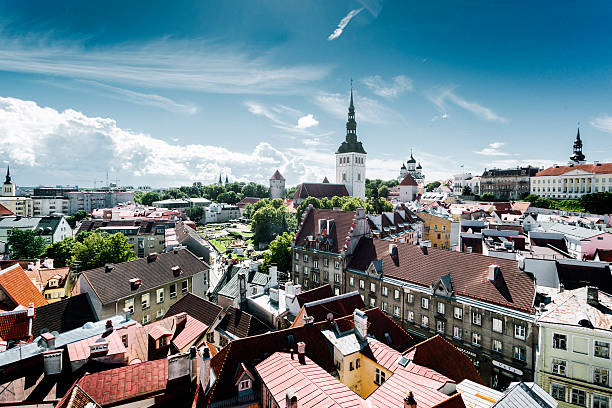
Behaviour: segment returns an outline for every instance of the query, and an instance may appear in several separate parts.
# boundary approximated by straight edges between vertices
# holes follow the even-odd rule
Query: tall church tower
[[[357,141],[356,129],[355,112],[353,101],[353,97],[352,80],[351,85],[350,103],[348,111],[348,120],[346,126],[347,131],[345,139],[341,144],[336,153],[336,183],[345,185],[350,195],[358,198],[365,199],[366,158],[366,153],[361,142]]]
[[[573,147],[573,153],[574,153],[570,158],[570,163],[577,164],[584,164],[585,162],[585,156],[582,151],[583,146],[581,141],[579,127],[578,129],[576,139],[574,142]]]
[[[8,165],[7,167],[7,171],[5,180],[2,186],[2,192],[1,196],[7,197],[8,196],[14,196],[16,195],[15,186],[13,182],[12,184],[10,173],[10,169]]]

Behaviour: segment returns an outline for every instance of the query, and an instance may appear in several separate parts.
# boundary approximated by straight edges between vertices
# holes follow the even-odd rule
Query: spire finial
[[[10,165],[7,164],[7,170],[5,183],[7,184],[11,183],[10,169]]]

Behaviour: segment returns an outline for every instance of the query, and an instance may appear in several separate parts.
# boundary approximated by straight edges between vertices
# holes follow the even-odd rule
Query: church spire
[[[356,129],[357,126],[355,118],[355,111],[353,93],[353,82],[351,79],[350,88],[350,102],[348,110],[348,119],[346,123],[346,135],[345,140],[338,149],[337,153],[345,153],[352,152],[366,154],[361,143],[357,140]]]
[[[7,171],[6,175],[5,184],[10,184],[11,182],[10,169],[10,165],[7,165]]]
[[[574,153],[570,158],[571,161],[575,163],[581,163],[585,161],[585,156],[582,152],[582,146],[583,148],[582,142],[580,136],[580,129],[578,126],[578,129],[576,139],[573,144],[573,153]]]
[[[350,103],[349,110],[351,110],[351,108],[354,112],[353,94],[353,81],[351,78],[350,85]]]

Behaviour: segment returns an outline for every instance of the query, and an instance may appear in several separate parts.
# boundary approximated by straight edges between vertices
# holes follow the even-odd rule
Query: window
[[[124,347],[128,347],[128,335],[126,334],[121,336],[122,344],[123,342]]]
[[[206,341],[210,343],[214,343],[214,332],[208,332],[206,335]]]
[[[481,326],[482,322],[482,317],[481,313],[473,312],[472,315],[472,324],[474,324],[480,326]]]
[[[421,326],[426,327],[428,327],[429,323],[428,325],[428,316],[423,315],[421,321]]]
[[[592,401],[592,407],[595,408],[608,408],[610,400],[608,396],[601,395],[597,394],[593,394]]]
[[[375,368],[375,380],[374,382],[379,385],[382,385],[385,381],[386,373],[378,368]]]
[[[445,304],[441,302],[438,302],[437,305],[437,312],[440,314],[444,315],[445,311]]]
[[[158,347],[161,347],[159,348],[166,346],[168,343],[168,337],[166,336],[161,336],[158,341]]]
[[[319,278],[317,274],[313,274],[311,279],[313,279],[311,280],[315,283],[318,283],[319,282]]]
[[[185,280],[181,282],[181,293],[184,294],[188,292],[188,280]]]
[[[295,260],[298,260],[299,262],[299,253],[296,252],[295,255]]]
[[[553,348],[563,350],[567,350],[567,336],[565,335],[554,333],[553,336]]]
[[[340,274],[336,273],[334,275],[334,282],[336,283],[340,283]]]
[[[463,314],[463,309],[460,307],[454,307],[454,317],[455,319],[462,320]]]
[[[406,293],[405,299],[406,297],[406,302],[411,304],[414,303],[414,295],[412,293],[408,293],[407,295]]]
[[[144,293],[146,294],[142,294],[141,298],[141,302],[142,310],[145,310],[149,308],[150,306],[150,294],[148,293]]]
[[[134,299],[132,298],[125,300],[124,305],[125,308],[129,309],[131,315],[132,314],[134,313]]]
[[[523,347],[518,346],[514,346],[514,358],[521,361],[525,361],[526,357],[525,350]]]
[[[474,332],[472,334],[472,344],[477,345],[475,346],[480,346],[481,344],[481,334]]]
[[[526,330],[525,326],[519,325],[515,325],[514,328],[515,328],[514,333],[514,337],[518,339],[525,340],[526,336]]]
[[[313,269],[318,269],[318,260],[314,259],[316,260],[313,260]]]
[[[349,364],[349,371],[353,371],[354,369],[354,363],[351,361]]]
[[[303,256],[303,261],[306,262],[308,261],[308,256],[309,255],[305,254]]]
[[[303,275],[306,276],[308,275],[308,268],[309,267],[305,266],[303,268]]]
[[[584,390],[576,389],[572,389],[571,396],[571,403],[575,405],[582,406],[586,406],[586,393]]]
[[[399,300],[400,298],[400,291],[396,289],[394,291],[394,298],[395,300]]]
[[[371,283],[370,286],[370,291],[371,293],[375,293],[376,291],[376,285],[375,283]]]
[[[364,289],[365,285],[364,280],[362,280],[360,279],[359,283],[359,287],[362,291]]]
[[[553,359],[552,362],[552,370],[554,374],[563,375],[561,376],[566,376],[567,361],[558,359]]]
[[[323,271],[323,280],[325,281],[329,281],[329,272],[327,271]]]
[[[299,265],[295,264],[294,267],[295,272],[298,273],[299,273]]]
[[[565,401],[566,389],[566,387],[562,385],[552,383],[551,388],[551,396],[555,399],[561,401]]]
[[[599,385],[608,386],[609,380],[609,370],[607,369],[596,367],[593,372],[593,382]]]
[[[144,325],[150,322],[150,316],[148,315],[144,315],[142,319],[142,324]]]
[[[400,315],[400,307],[396,305],[394,307],[394,316],[399,317]]]
[[[597,357],[609,359],[610,357],[610,343],[603,342],[599,341],[595,341],[594,344],[594,356]]]
[[[220,335],[220,346],[223,347],[227,345],[228,344],[228,340],[226,336]]]
[[[501,333],[503,332],[503,324],[501,319],[493,318],[492,321],[492,329],[494,332]]]
[[[381,288],[381,292],[382,296],[388,296],[388,288],[386,286],[382,286]]]
[[[462,328],[457,326],[454,326],[453,329],[453,337],[459,340],[463,339],[462,338]]]
[[[503,346],[502,341],[497,339],[493,339],[492,344],[492,346],[493,350],[499,353],[501,353],[503,350]]]
[[[334,263],[334,267],[335,269],[339,269],[340,267],[340,263],[339,261],[335,261]]]
[[[414,322],[414,312],[412,311],[408,311],[407,316],[407,321],[412,322]]]
[[[387,302],[381,302],[381,307],[382,311],[387,312],[388,310],[388,306]]]
[[[251,384],[250,380],[242,380],[244,381],[240,381],[239,386],[239,391],[242,391],[251,388]]]
[[[164,302],[164,290],[165,289],[161,288],[157,290],[157,303],[161,303]]]
[[[165,313],[163,308],[156,311],[156,319],[158,319],[163,318],[163,317]]]
[[[376,298],[370,298],[370,307],[375,307],[376,300],[374,299]]]
[[[350,286],[354,286],[354,278],[355,277],[351,276],[349,278],[349,284]]]
[[[436,324],[436,328],[438,332],[443,333],[445,332],[445,323],[443,321],[437,320]]]
[[[428,309],[429,307],[429,299],[424,297],[422,297],[421,300],[421,307],[424,309]]]
[[[326,267],[330,266],[329,265],[329,260],[326,258],[324,258],[323,261],[323,265]]]
[[[177,293],[176,292],[176,284],[171,284],[170,287],[170,297],[171,299],[176,297]]]
[[[360,358],[357,358],[356,361],[356,367],[357,369],[360,368]]]

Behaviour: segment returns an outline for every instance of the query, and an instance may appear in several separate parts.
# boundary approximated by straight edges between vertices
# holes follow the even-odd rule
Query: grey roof
[[[527,383],[521,382],[512,384],[508,391],[505,394],[492,408],[532,408],[536,407],[547,408],[557,408],[557,402],[540,387],[536,384],[531,382]]]
[[[576,226],[552,222],[553,223],[547,223],[543,222],[541,224],[544,229],[548,232],[555,232],[563,234],[567,236],[573,237],[581,240],[591,238],[604,233],[603,231],[597,230]]]
[[[516,236],[520,235],[519,232],[512,230],[503,230],[487,229],[483,229],[482,232],[483,236],[501,237],[505,237]]]
[[[238,274],[240,273],[235,273],[226,285],[225,285],[219,290],[218,295],[223,296],[230,299],[235,299],[238,295]],[[248,284],[260,286],[264,286],[269,282],[270,275],[255,271],[245,271],[246,275],[246,279]]]
[[[42,228],[46,233],[43,235],[49,235],[54,232],[61,221],[62,217],[49,216],[45,217],[31,217],[11,216],[0,218],[0,229],[10,229],[14,228],[25,229],[31,229]],[[45,229],[50,228],[50,231]]]
[[[137,323],[130,319],[126,321],[124,317],[118,315],[108,319],[95,322],[89,322],[78,328],[62,333],[56,334],[55,344],[54,349],[58,349],[68,344],[75,342],[104,333],[106,329],[106,323],[109,319],[113,324],[114,329]],[[31,342],[24,345],[12,348],[0,353],[0,367],[2,367],[40,354],[48,350],[39,335]]]
[[[96,294],[104,304],[151,290],[173,281],[181,280],[208,269],[208,265],[187,249],[178,249],[178,250],[158,255],[154,261],[149,262],[147,258],[143,258],[132,261],[115,264],[111,272],[105,272],[105,267],[98,268],[86,271],[81,275],[81,279],[87,279]],[[132,290],[129,280],[133,278],[140,278],[142,283],[138,289]],[[175,277],[171,267],[180,266],[182,273],[179,277]]]
[[[564,234],[552,232],[529,231],[529,237],[531,238],[540,239],[561,240],[565,238]]]
[[[462,219],[460,223],[461,223],[461,226],[473,226],[484,227],[486,226],[486,222],[482,220],[468,220]]]

